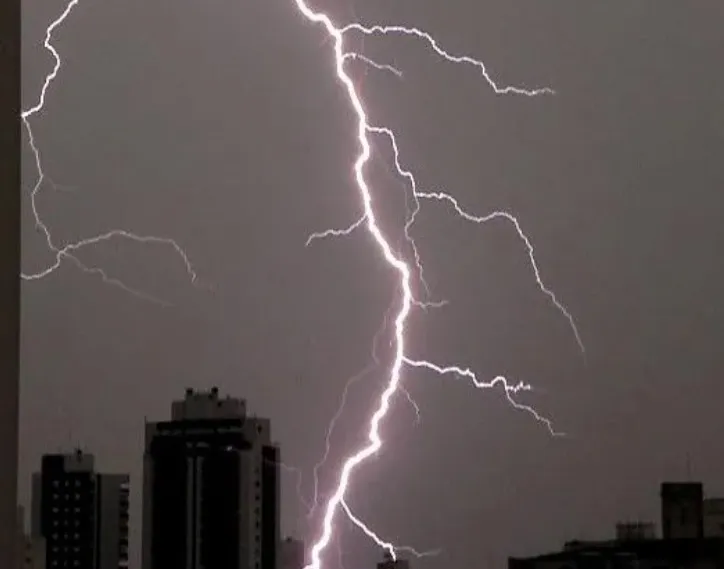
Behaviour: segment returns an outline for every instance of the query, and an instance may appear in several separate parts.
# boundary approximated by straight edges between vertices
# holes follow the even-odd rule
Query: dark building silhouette
[[[622,542],[641,541],[651,539],[656,539],[656,527],[654,523],[648,522],[625,522],[616,524],[616,540]]]
[[[173,402],[171,421],[146,424],[144,467],[143,526],[143,569],[276,569],[280,538],[280,505],[279,448],[271,442],[270,420],[247,416],[244,400],[230,398],[220,399],[215,388],[208,392],[187,391],[184,401]]]
[[[709,498],[704,500],[703,505],[704,527],[704,537],[720,537],[724,538],[724,499],[720,498]]]
[[[15,568],[22,557],[16,534],[17,508],[18,407],[19,383],[20,264],[21,190],[21,44],[21,0],[3,0],[0,4],[0,466],[0,568]]]
[[[93,456],[79,451],[69,455],[57,454],[43,456],[40,472],[33,475],[31,537],[42,538],[45,549],[45,563],[48,568],[100,569],[119,569],[128,566],[129,481],[128,475],[100,474],[95,472]]]
[[[410,569],[409,561],[402,559],[394,559],[392,555],[387,552],[386,551],[383,561],[377,564],[377,569]]]
[[[698,482],[666,482],[661,485],[660,495],[661,499],[661,521],[663,539],[699,539],[704,537],[703,484]]]
[[[724,568],[724,540],[717,538],[683,539],[667,540],[657,539],[640,541],[585,543],[574,542],[567,544],[563,551],[522,559],[510,558],[508,564],[508,569],[720,569]]]
[[[566,544],[562,551],[529,558],[509,558],[509,569],[724,569],[724,501],[716,498],[704,500],[703,484],[696,482],[664,482],[660,488],[662,539],[656,536],[653,524],[637,522],[616,525],[616,539],[606,541],[590,542],[573,541]]]

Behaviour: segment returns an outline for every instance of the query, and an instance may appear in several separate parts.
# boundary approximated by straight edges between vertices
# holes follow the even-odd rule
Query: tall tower
[[[186,391],[185,400],[173,402],[171,421],[146,424],[144,464],[142,569],[276,569],[280,540],[280,460],[278,447],[271,442],[270,420],[247,416],[245,401],[232,398],[219,399],[217,388],[207,392]]]
[[[45,543],[45,558],[47,567],[82,569],[119,569],[128,565],[129,476],[125,474],[100,474],[95,472],[93,456],[79,450],[71,454],[43,455],[41,471],[33,474],[31,529],[31,539]]]
[[[19,385],[20,238],[21,154],[20,95],[21,87],[20,64],[21,0],[3,0],[0,4],[0,107],[0,465],[0,567],[14,567],[19,552],[16,551],[17,499],[18,409]]]
[[[664,539],[699,539],[703,537],[704,529],[703,502],[703,484],[694,482],[685,482],[681,483],[665,482],[661,484],[661,493],[662,533]]]

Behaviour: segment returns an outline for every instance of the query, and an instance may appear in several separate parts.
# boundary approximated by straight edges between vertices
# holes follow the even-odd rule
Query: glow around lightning
[[[446,200],[452,204],[457,214],[478,224],[500,216],[513,223],[526,244],[539,286],[555,305],[566,316],[582,351],[583,346],[573,318],[552,292],[543,285],[530,243],[514,216],[500,212],[479,218],[465,213],[454,198],[448,194],[419,192],[412,174],[401,167],[395,135],[390,129],[371,125],[361,99],[350,76],[345,69],[345,61],[355,58],[344,51],[344,35],[354,31],[367,35],[378,34],[398,34],[413,36],[426,42],[436,54],[449,62],[474,66],[497,94],[515,94],[529,96],[553,93],[549,88],[529,90],[511,86],[501,87],[494,82],[483,63],[468,56],[454,56],[443,50],[433,37],[420,30],[399,26],[364,26],[357,23],[338,28],[327,14],[313,10],[305,0],[293,0],[301,13],[309,22],[322,26],[332,41],[336,76],[348,95],[349,101],[357,119],[357,135],[360,151],[354,165],[354,175],[362,203],[363,213],[357,221],[345,229],[331,229],[312,235],[307,243],[318,238],[348,235],[359,227],[365,226],[377,245],[381,256],[399,276],[399,286],[401,291],[400,306],[394,321],[395,339],[394,357],[389,374],[389,380],[379,399],[379,405],[369,421],[368,442],[345,460],[340,471],[337,486],[326,503],[321,532],[311,551],[311,560],[306,569],[321,569],[323,565],[322,556],[333,538],[336,514],[341,510],[376,543],[394,554],[394,547],[380,538],[352,514],[344,499],[355,470],[382,447],[380,427],[390,408],[392,399],[401,389],[401,373],[404,365],[430,370],[442,375],[453,374],[467,378],[478,388],[491,388],[501,384],[508,399],[516,408],[529,412],[556,434],[549,420],[537,413],[533,408],[518,403],[511,397],[514,392],[531,389],[526,384],[510,385],[504,377],[500,376],[489,382],[480,382],[472,371],[456,366],[443,367],[423,360],[410,359],[406,354],[405,336],[407,319],[415,302],[412,290],[413,269],[397,254],[379,227],[371,193],[363,171],[371,155],[370,134],[384,134],[390,138],[394,149],[397,172],[411,183],[416,206],[405,224],[405,234],[414,251],[416,274],[424,286],[420,258],[409,233],[418,211],[420,199]],[[386,67],[357,57],[379,69]]]
[[[64,260],[69,260],[84,272],[99,276],[106,283],[120,288],[140,298],[162,304],[167,304],[162,300],[130,287],[121,281],[108,275],[103,269],[86,265],[76,255],[82,249],[117,239],[122,239],[146,245],[152,244],[171,248],[182,260],[192,283],[197,284],[197,275],[186,253],[173,239],[163,237],[140,235],[121,229],[111,230],[101,234],[75,242],[59,245],[55,243],[48,225],[43,221],[38,209],[37,200],[38,195],[46,178],[41,159],[41,153],[30,124],[31,119],[43,111],[49,89],[58,76],[62,63],[61,56],[51,42],[54,31],[65,22],[80,0],[71,0],[66,6],[64,10],[47,28],[43,46],[52,55],[54,62],[52,70],[46,75],[36,103],[20,114],[27,132],[29,143],[33,156],[37,176],[31,192],[30,201],[36,228],[43,234],[48,248],[55,256],[54,261],[45,268],[33,273],[22,273],[21,277],[25,280],[31,281],[43,279],[57,270]]]

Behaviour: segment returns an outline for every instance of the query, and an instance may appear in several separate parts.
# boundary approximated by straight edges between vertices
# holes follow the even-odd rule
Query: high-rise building
[[[720,498],[708,498],[703,501],[704,531],[704,537],[713,537],[724,538],[724,499]]]
[[[660,495],[661,499],[662,531],[663,539],[698,539],[703,537],[704,531],[703,500],[703,484],[699,482],[663,482],[661,486]]]
[[[3,0],[0,5],[0,375],[0,567],[15,567],[22,556],[16,536],[18,429],[20,282],[21,170],[21,124],[20,120],[21,62],[21,0]]]
[[[246,401],[229,397],[220,399],[217,387],[205,393],[188,389],[183,400],[171,403],[171,421],[147,423],[145,437],[143,508],[143,569],[277,569],[277,557],[280,539],[280,464],[279,449],[271,440],[270,420],[246,415]]]
[[[71,454],[43,455],[41,471],[33,475],[32,492],[31,539],[42,538],[45,544],[45,563],[48,568],[101,569],[122,569],[128,566],[129,479],[128,475],[100,474],[95,472],[93,456],[79,450]]]

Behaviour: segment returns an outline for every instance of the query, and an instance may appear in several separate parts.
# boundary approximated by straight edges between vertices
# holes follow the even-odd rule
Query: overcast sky
[[[544,426],[507,404],[500,391],[476,391],[466,381],[406,370],[403,383],[420,408],[421,422],[404,397],[397,398],[385,427],[387,447],[358,477],[348,499],[358,514],[390,539],[424,549],[443,547],[442,556],[414,563],[416,568],[502,567],[506,557],[557,549],[565,539],[610,537],[618,520],[658,520],[658,483],[689,476],[705,481],[707,494],[724,494],[721,400],[724,395],[724,266],[721,261],[724,172],[724,41],[722,0],[486,0],[319,0],[340,21],[404,23],[430,30],[449,51],[480,57],[501,84],[553,87],[555,97],[497,97],[474,68],[444,63],[416,39],[366,39],[365,54],[398,67],[403,76],[353,66],[373,121],[397,129],[402,155],[424,189],[446,189],[476,214],[504,208],[517,215],[534,245],[542,277],[574,315],[588,352],[583,359],[567,321],[538,289],[524,247],[509,224],[495,221],[481,227],[456,219],[445,206],[425,203],[413,231],[434,297],[451,301],[442,309],[412,315],[409,355],[532,383],[537,390],[521,399],[551,418],[567,438],[552,438]],[[102,470],[130,471],[135,478],[134,517],[138,514],[143,421],[164,419],[184,388],[218,385],[223,392],[247,398],[252,411],[270,417],[286,464],[303,469],[305,497],[312,489],[311,469],[324,453],[325,432],[348,379],[369,364],[372,340],[395,293],[395,281],[364,231],[304,248],[309,232],[348,225],[361,214],[350,173],[355,154],[354,117],[333,73],[331,47],[322,30],[306,23],[291,0],[82,0],[55,38],[65,64],[34,127],[49,179],[37,204],[60,243],[116,228],[174,238],[186,250],[203,286],[194,286],[172,248],[115,242],[83,251],[80,258],[165,301],[166,307],[140,300],[66,264],[44,281],[23,285],[21,491],[27,498],[28,476],[43,454],[78,444],[95,453]],[[327,492],[343,456],[359,442],[387,371],[382,365],[352,387],[320,481]],[[26,2],[24,8],[25,106],[33,103],[53,60],[41,47],[46,25],[65,7],[60,1]],[[399,237],[406,188],[386,171],[390,147],[378,139],[369,176],[387,228]],[[284,474],[284,533],[316,536],[319,519],[307,520],[295,494],[296,478]],[[380,555],[359,532],[341,523],[343,556],[349,569],[370,568]],[[52,261],[25,208],[24,271],[39,270]],[[26,188],[35,181],[30,152],[26,151]],[[334,549],[324,569],[338,569]]]

